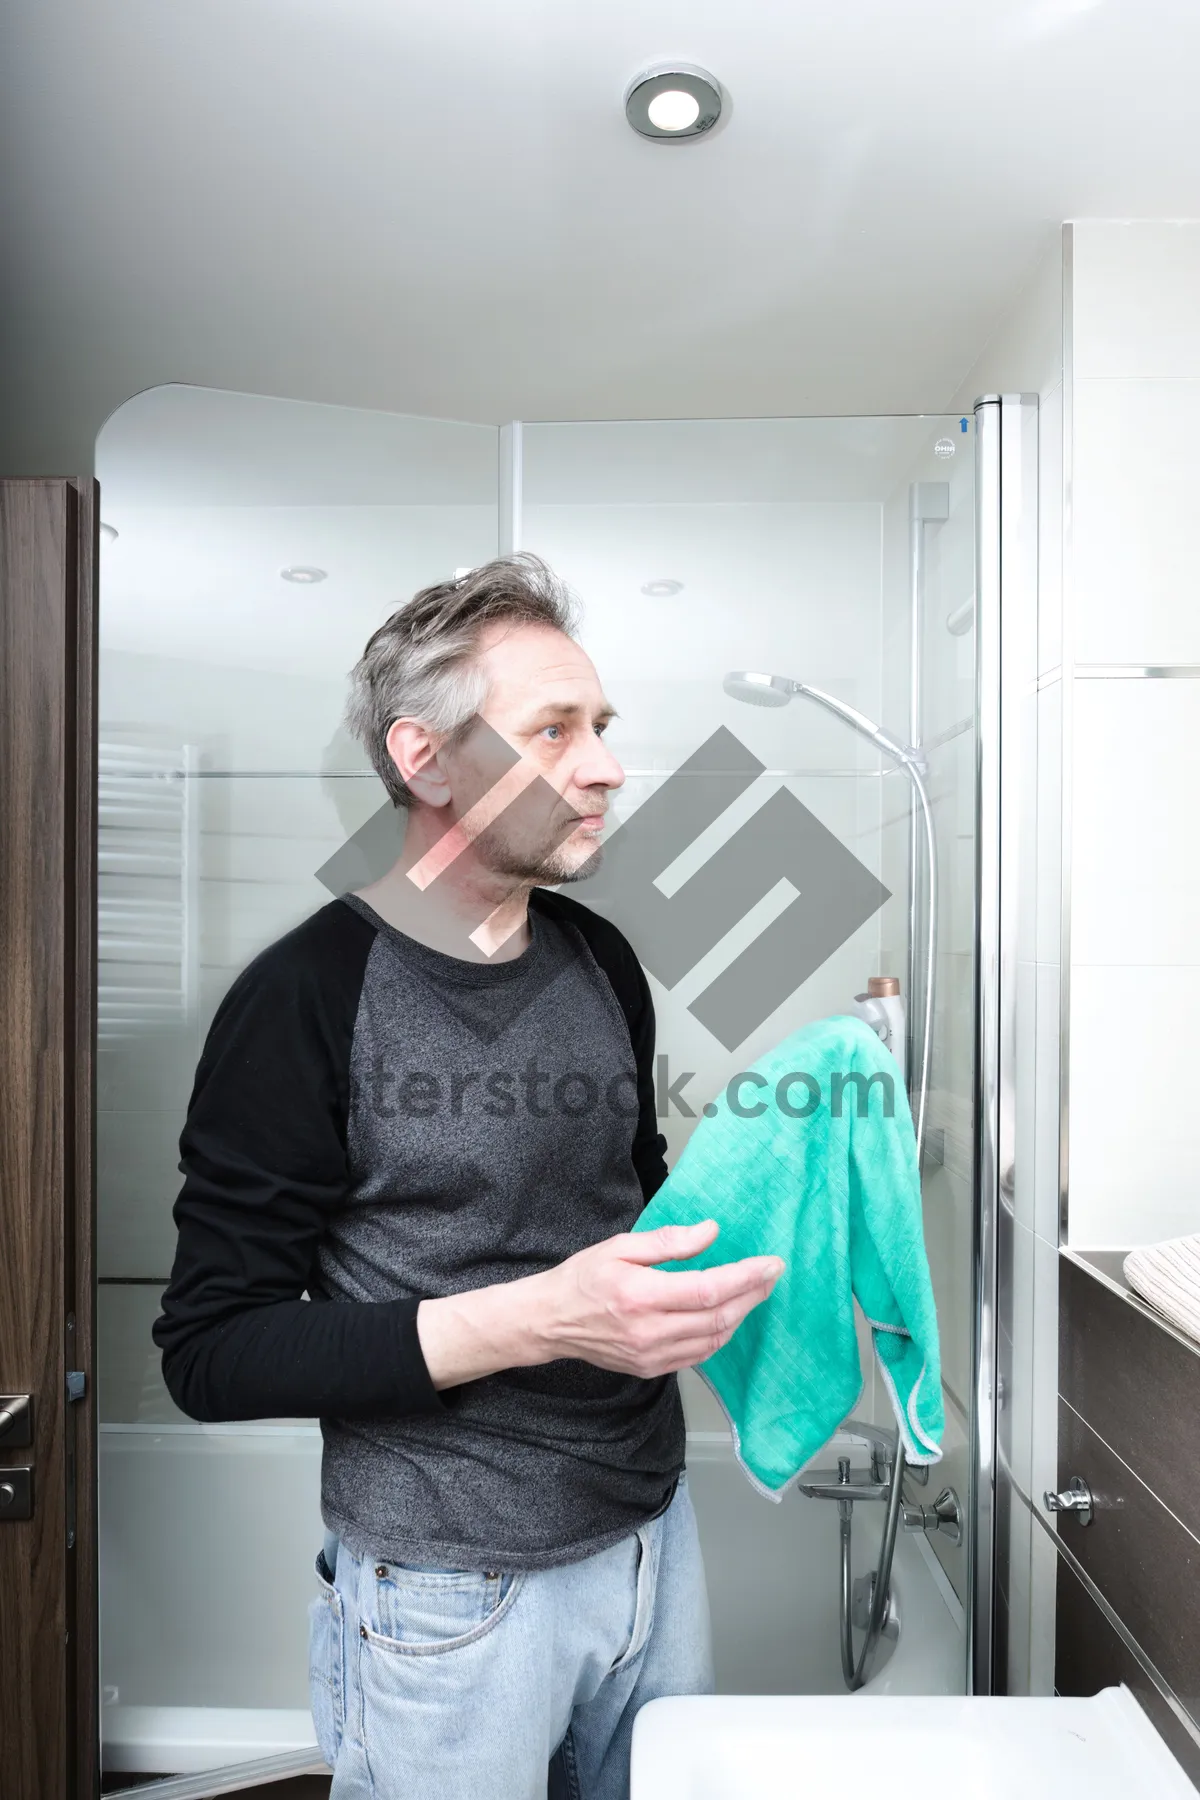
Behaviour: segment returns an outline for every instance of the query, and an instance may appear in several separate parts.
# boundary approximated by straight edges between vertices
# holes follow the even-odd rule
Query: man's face
[[[459,817],[513,767],[513,751],[534,777],[474,841],[474,853],[486,867],[498,873],[551,884],[579,879],[597,868],[610,791],[624,783],[624,771],[603,742],[603,732],[613,714],[590,659],[574,641],[551,627],[497,624],[485,634],[480,657],[489,685],[479,716],[464,738],[445,752],[443,761]]]

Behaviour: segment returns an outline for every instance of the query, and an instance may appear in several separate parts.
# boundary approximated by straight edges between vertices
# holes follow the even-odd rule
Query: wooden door
[[[0,1784],[5,1800],[85,1800],[97,1793],[95,1435],[93,1328],[93,1124],[95,847],[95,609],[99,496],[91,480],[0,481]],[[4,1398],[32,1395],[31,1428],[24,1412]]]

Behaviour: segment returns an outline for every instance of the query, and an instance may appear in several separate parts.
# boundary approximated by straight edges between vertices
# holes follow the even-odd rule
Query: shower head
[[[766,707],[780,707],[788,703],[797,685],[785,678],[764,673],[745,671],[732,671],[724,677],[723,690],[732,697],[750,704]]]
[[[777,707],[785,704],[795,695],[803,695],[834,713],[898,762],[911,766],[920,766],[923,760],[920,752],[894,738],[881,727],[850,705],[817,688],[781,675],[747,671],[733,671],[724,677],[723,690],[733,698],[758,706]]]
[[[724,691],[732,697],[758,706],[779,707],[798,694],[829,710],[869,740],[903,770],[913,788],[915,803],[919,803],[927,861],[924,1021],[921,1039],[920,1074],[916,1090],[920,1097],[915,1111],[918,1164],[925,1144],[926,1103],[928,1098],[933,1014],[933,979],[937,924],[937,858],[932,812],[925,778],[929,768],[923,750],[898,740],[855,708],[824,691],[788,677],[753,671],[732,671],[723,680]]]

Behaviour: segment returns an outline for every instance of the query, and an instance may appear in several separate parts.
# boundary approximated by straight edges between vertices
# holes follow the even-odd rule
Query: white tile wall
[[[1073,967],[1071,987],[1069,1234],[1072,1247],[1119,1247],[1145,1243],[1200,1230],[1200,1143],[1194,1087],[1195,1021],[1200,1015],[1200,964],[1143,966],[1089,964]]]
[[[1073,363],[1076,377],[1200,377],[1200,224],[1190,221],[1084,221],[1074,223]]]
[[[1192,826],[1200,777],[1200,680],[1106,679],[1077,680],[1075,689],[1071,939],[1073,964],[1200,964],[1196,895],[1200,879],[1200,838]]]
[[[1200,995],[1193,895],[1200,866],[1190,829],[1200,758],[1200,680],[1088,678],[1080,664],[1200,663],[1200,619],[1192,545],[1200,460],[1194,417],[1200,397],[1200,223],[1084,221],[1073,228],[1073,407],[1068,421],[1073,487],[1069,557],[1075,670],[1072,682],[1069,1147],[1068,1233],[1072,1245],[1131,1245],[1200,1228],[1200,1139],[1187,1089],[1191,1013]]]
[[[1075,657],[1077,662],[1200,662],[1200,607],[1198,600],[1197,420],[1200,415],[1200,379],[1077,377],[1074,386],[1072,559],[1077,604]]]

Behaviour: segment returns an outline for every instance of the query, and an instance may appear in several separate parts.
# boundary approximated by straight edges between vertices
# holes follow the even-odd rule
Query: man
[[[576,1800],[620,1800],[627,1792],[632,1719],[649,1697],[711,1689],[707,1599],[683,1462],[684,1432],[675,1371],[710,1355],[769,1292],[782,1265],[762,1257],[690,1275],[651,1267],[711,1244],[716,1224],[636,1235],[629,1229],[666,1174],[653,1091],[654,1018],[646,980],[626,940],[610,923],[545,884],[567,884],[593,867],[610,795],[624,775],[602,738],[612,710],[574,633],[569,599],[548,568],[530,557],[502,560],[419,594],[376,631],[354,673],[349,720],[407,823],[399,862],[383,879],[325,907],[257,958],[234,984],[212,1024],[183,1134],[177,1258],[155,1333],[174,1400],[200,1420],[319,1415],[323,1430],[322,1509],[327,1531],[309,1644],[314,1718],[339,1800],[545,1800],[548,1762]]]

